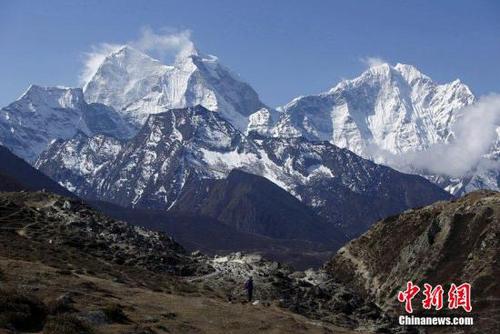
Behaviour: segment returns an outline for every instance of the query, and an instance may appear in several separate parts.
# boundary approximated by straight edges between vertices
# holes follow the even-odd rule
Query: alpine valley
[[[197,248],[206,232],[238,236],[249,241],[242,249],[238,243],[231,247],[216,243],[203,251],[263,251],[263,244],[278,245],[264,255],[303,266],[320,264],[348,240],[364,232],[379,219],[483,187],[498,189],[498,140],[484,157],[487,161],[459,178],[433,174],[397,160],[384,159],[380,151],[396,155],[429,150],[434,144],[453,142],[455,124],[475,98],[469,89],[460,81],[439,85],[410,65],[376,65],[355,79],[343,81],[326,93],[298,98],[283,107],[274,109],[261,102],[256,92],[222,64],[215,56],[204,55],[195,49],[178,56],[173,65],[166,65],[130,46],[121,46],[108,54],[83,88],[47,87],[31,86],[19,99],[0,111],[0,143],[80,198],[90,201],[116,215],[121,209],[134,211],[124,220],[145,222],[148,213],[155,212],[165,221],[184,220],[183,229],[167,229],[168,224],[154,224],[156,229],[166,230]],[[202,230],[192,221],[208,221]],[[296,256],[297,252],[314,254],[306,259]]]
[[[444,175],[412,164],[407,155],[431,151],[437,145],[453,145],[459,138],[457,127],[478,102],[469,89],[460,81],[439,85],[410,65],[375,65],[356,79],[343,81],[326,93],[295,99],[284,107],[272,108],[260,101],[257,93],[215,58],[191,49],[169,66],[127,45],[111,50],[82,88],[30,86],[20,98],[0,110],[0,333],[88,334],[103,333],[151,334],[174,333],[498,333],[500,201],[499,184],[499,128],[478,163],[461,175]],[[472,282],[474,313],[457,309],[444,316],[473,316],[474,327],[398,325],[404,305],[396,302],[397,293],[411,280],[418,283]],[[244,295],[242,287],[253,276],[254,295]]]

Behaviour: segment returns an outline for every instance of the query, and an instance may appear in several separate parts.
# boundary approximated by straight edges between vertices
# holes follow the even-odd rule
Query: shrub
[[[122,306],[118,304],[111,304],[102,309],[109,321],[117,323],[126,323],[130,320],[129,319],[123,311]]]
[[[75,310],[72,306],[71,300],[68,298],[64,298],[64,296],[48,301],[47,304],[48,314],[53,315],[54,315],[71,312]]]
[[[43,334],[93,334],[94,332],[92,328],[85,324],[75,316],[70,314],[60,314],[52,317],[49,317],[45,326],[43,329]]]
[[[42,329],[47,315],[47,308],[39,299],[34,296],[21,293],[15,290],[10,290],[0,289],[0,328],[13,328],[20,331],[38,331]]]

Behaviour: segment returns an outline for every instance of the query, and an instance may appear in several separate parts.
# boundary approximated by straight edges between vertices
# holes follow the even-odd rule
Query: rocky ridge
[[[498,280],[499,270],[498,261],[500,249],[499,241],[500,229],[500,196],[499,192],[482,191],[471,193],[459,199],[449,202],[439,202],[421,209],[409,210],[401,214],[387,218],[374,225],[369,231],[340,249],[335,257],[325,265],[324,269],[337,280],[372,300],[383,309],[391,312],[404,313],[403,305],[396,300],[398,291],[402,291],[407,281],[412,281],[419,286],[426,282],[432,285],[442,284],[446,292],[451,283],[461,284],[465,282],[472,284],[472,314],[475,318],[474,332],[494,332],[499,323],[497,314],[499,297]],[[422,311],[421,303],[414,302],[417,314]],[[459,312],[447,311],[453,314],[466,315],[465,311]]]
[[[74,139],[54,142],[38,159],[35,166],[46,174],[75,191],[81,196],[110,202],[123,206],[152,209],[175,209],[187,185],[200,185],[207,179],[225,179],[234,168],[264,177],[293,195],[334,225],[342,227],[345,234],[355,234],[365,231],[370,224],[381,218],[411,207],[426,205],[436,200],[449,198],[448,194],[421,177],[403,174],[359,157],[346,149],[341,149],[327,142],[312,142],[302,138],[267,138],[252,134],[246,136],[217,114],[199,106],[190,108],[170,110],[164,113],[152,115],[134,138],[121,143],[112,138],[79,136]]]

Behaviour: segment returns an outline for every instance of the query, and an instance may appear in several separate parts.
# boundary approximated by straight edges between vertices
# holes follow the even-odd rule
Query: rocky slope
[[[498,193],[483,192],[470,194],[454,202],[440,202],[422,209],[412,210],[380,222],[364,235],[346,246],[322,270],[297,272],[278,263],[267,261],[258,255],[236,253],[223,256],[208,257],[200,253],[187,254],[178,244],[163,234],[148,231],[106,218],[77,201],[46,193],[0,193],[0,278],[3,286],[17,289],[0,293],[0,298],[21,291],[39,296],[47,306],[47,310],[37,302],[30,302],[51,315],[37,326],[47,325],[62,314],[78,319],[81,324],[97,327],[105,333],[114,333],[113,328],[147,328],[153,333],[180,326],[208,328],[228,328],[219,320],[234,309],[244,312],[234,324],[233,332],[245,332],[237,323],[245,322],[247,312],[258,318],[263,314],[273,315],[281,308],[282,316],[289,317],[294,312],[315,321],[317,326],[339,332],[353,330],[368,332],[410,333],[420,329],[399,327],[393,317],[402,313],[401,305],[395,301],[395,295],[408,279],[417,283],[443,284],[446,289],[451,282],[470,282],[472,286],[472,301],[475,324],[471,332],[493,332],[498,324],[497,310],[498,292],[498,213],[500,197]],[[254,277],[257,303],[245,306],[242,284],[249,275]],[[15,327],[15,318],[9,311],[9,303],[0,307],[0,326]],[[149,306],[153,299],[160,309],[175,309],[176,316],[164,317]],[[207,309],[199,307],[197,319],[189,317],[193,309],[186,306],[203,301],[211,306]],[[455,332],[463,328],[454,327],[420,328],[424,332]],[[219,315],[209,325],[199,321],[200,317]],[[262,330],[276,331],[282,322],[267,324]],[[16,302],[23,303],[27,297],[16,297]],[[299,330],[308,332],[313,330],[306,325]],[[56,303],[53,295],[62,295]],[[145,315],[156,318],[152,323]]]
[[[322,322],[336,324],[363,332],[387,332],[392,333],[407,332],[412,333],[414,329],[404,329],[394,326],[393,319],[384,314],[375,304],[368,302],[348,288],[335,282],[323,271],[308,270],[304,272],[295,272],[277,262],[270,262],[255,254],[247,254],[235,253],[224,256],[216,256],[208,260],[215,271],[207,276],[192,278],[193,281],[200,282],[212,289],[224,291],[224,298],[233,303],[245,298],[238,285],[252,275],[254,283],[258,288],[255,293],[256,303],[267,303],[275,301],[281,307]]]
[[[83,197],[112,202],[119,205],[153,209],[169,209],[174,207],[182,195],[186,184],[201,184],[206,179],[222,179],[227,177],[232,170],[237,169],[266,178],[293,195],[333,224],[342,227],[347,234],[355,234],[363,231],[372,223],[381,218],[408,208],[428,204],[440,199],[449,198],[446,193],[421,177],[403,174],[361,158],[346,149],[341,149],[327,142],[311,142],[301,138],[266,138],[254,135],[245,136],[219,115],[199,106],[191,108],[170,110],[164,113],[152,115],[134,138],[124,143],[111,139],[80,136],[71,140],[54,142],[40,157],[36,163],[37,168]]]
[[[191,275],[203,267],[192,261],[183,248],[164,233],[152,232],[121,222],[110,219],[93,210],[77,199],[70,199],[49,193],[39,192],[33,193],[29,192],[17,193],[1,193],[2,230],[13,231],[33,242],[49,244],[56,249],[60,247],[76,248],[85,252],[88,256],[121,265],[131,265],[159,272],[187,275]]]
[[[499,270],[500,196],[498,192],[481,191],[471,193],[453,202],[439,202],[427,207],[408,211],[381,221],[375,225],[366,233],[339,250],[337,254],[325,267],[326,271],[338,281],[369,297],[384,309],[403,314],[405,309],[396,299],[397,291],[402,291],[406,282],[410,280],[421,286],[425,281],[432,285],[442,284],[446,292],[451,283],[460,284],[468,281],[472,286],[472,314],[475,318],[474,332],[495,332],[499,325],[498,309],[500,297],[498,284]],[[422,311],[420,303],[414,302],[417,313]]]
[[[112,162],[122,148],[124,142],[113,137],[102,135],[89,136],[79,130],[73,137],[67,140],[59,139],[52,142],[47,150],[43,152],[34,164],[35,167],[48,175],[66,188],[77,193],[83,197],[91,197],[92,183],[98,181],[95,177],[99,171]],[[42,164],[43,160],[43,169],[40,168]],[[52,172],[47,174],[48,169]]]
[[[78,201],[46,193],[25,193],[0,193],[0,301],[0,328],[27,331],[39,331],[44,327],[44,333],[65,333],[76,326],[81,333],[91,333],[93,328],[102,333],[219,332],[226,329],[236,333],[246,333],[257,330],[264,332],[297,331],[307,333],[331,331],[344,333],[355,329],[369,331],[381,329],[398,331],[380,309],[345,287],[327,280],[323,273],[293,273],[288,267],[264,260],[258,255],[231,254],[224,257],[208,257],[199,253],[187,254],[181,246],[164,234],[149,231],[107,218]],[[251,305],[244,302],[242,284],[250,274],[255,277],[257,303]],[[230,323],[226,322],[229,316],[234,316]]]
[[[329,224],[296,198],[266,179],[261,177],[233,169],[226,178],[221,180],[204,180],[191,184],[187,184],[181,196],[172,209],[173,212],[187,213],[213,218],[242,232],[253,233],[280,239],[300,239],[318,242],[328,245],[334,250],[345,242],[346,238],[341,230]]]
[[[337,242],[338,234],[326,243],[305,240],[303,236],[298,235],[293,239],[280,239],[258,234],[241,231],[235,227],[223,223],[216,219],[205,216],[194,215],[186,212],[176,213],[171,211],[130,208],[121,207],[107,202],[91,201],[93,207],[109,216],[150,230],[166,232],[173,237],[189,251],[200,251],[208,255],[223,255],[237,251],[259,254],[268,259],[285,263],[299,270],[304,270],[311,267],[318,268],[334,255],[339,246]],[[280,226],[276,229],[287,229],[287,227]]]

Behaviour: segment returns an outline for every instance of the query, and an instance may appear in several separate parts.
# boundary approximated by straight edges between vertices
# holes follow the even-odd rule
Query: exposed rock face
[[[98,182],[94,177],[98,172],[112,162],[121,149],[124,142],[112,137],[102,135],[88,136],[82,132],[78,132],[74,137],[65,141],[61,139],[56,140],[50,145],[48,150],[43,151],[35,163],[35,167],[40,169],[43,160],[44,165],[42,171],[51,170],[50,177],[56,180],[66,188],[77,193],[82,197],[87,197],[93,194],[91,190],[93,182]]]
[[[425,208],[408,211],[375,224],[368,232],[339,250],[337,254],[325,267],[326,271],[336,279],[375,301],[378,305],[387,310],[396,310],[400,313],[404,311],[396,298],[397,294],[409,280],[421,285],[426,282],[432,285],[441,284],[446,288],[452,283],[460,284],[468,281],[472,286],[472,296],[473,316],[476,316],[475,329],[484,332],[489,332],[498,327],[498,316],[499,284],[500,267],[498,263],[500,252],[500,192],[481,191],[471,193],[455,201],[449,202],[439,202]],[[420,310],[421,305],[415,302],[413,306]]]
[[[237,169],[266,178],[295,196],[333,224],[342,227],[347,235],[363,232],[375,220],[411,207],[426,205],[436,200],[449,198],[448,194],[420,177],[403,174],[361,158],[346,149],[341,149],[327,142],[311,142],[301,138],[266,138],[252,134],[245,136],[219,115],[199,106],[191,108],[170,110],[164,113],[152,115],[134,139],[120,145],[114,140],[101,137],[94,139],[81,136],[73,140],[55,143],[35,162],[38,168],[62,184],[74,186],[78,194],[90,198],[108,201],[124,206],[154,209],[171,209],[182,196],[186,184],[199,186],[207,179],[222,179],[227,177],[232,170]],[[95,146],[96,141],[103,144]]]
[[[449,194],[418,176],[400,173],[388,167],[376,164],[360,157],[348,150],[342,149],[327,142],[311,142],[302,138],[271,138],[257,141],[268,155],[269,159],[286,170],[294,170],[297,184],[292,191],[306,204],[314,208],[319,215],[339,226],[350,236],[357,235],[367,230],[372,223],[380,218],[400,212],[408,208],[422,206],[438,200],[450,198]]]

